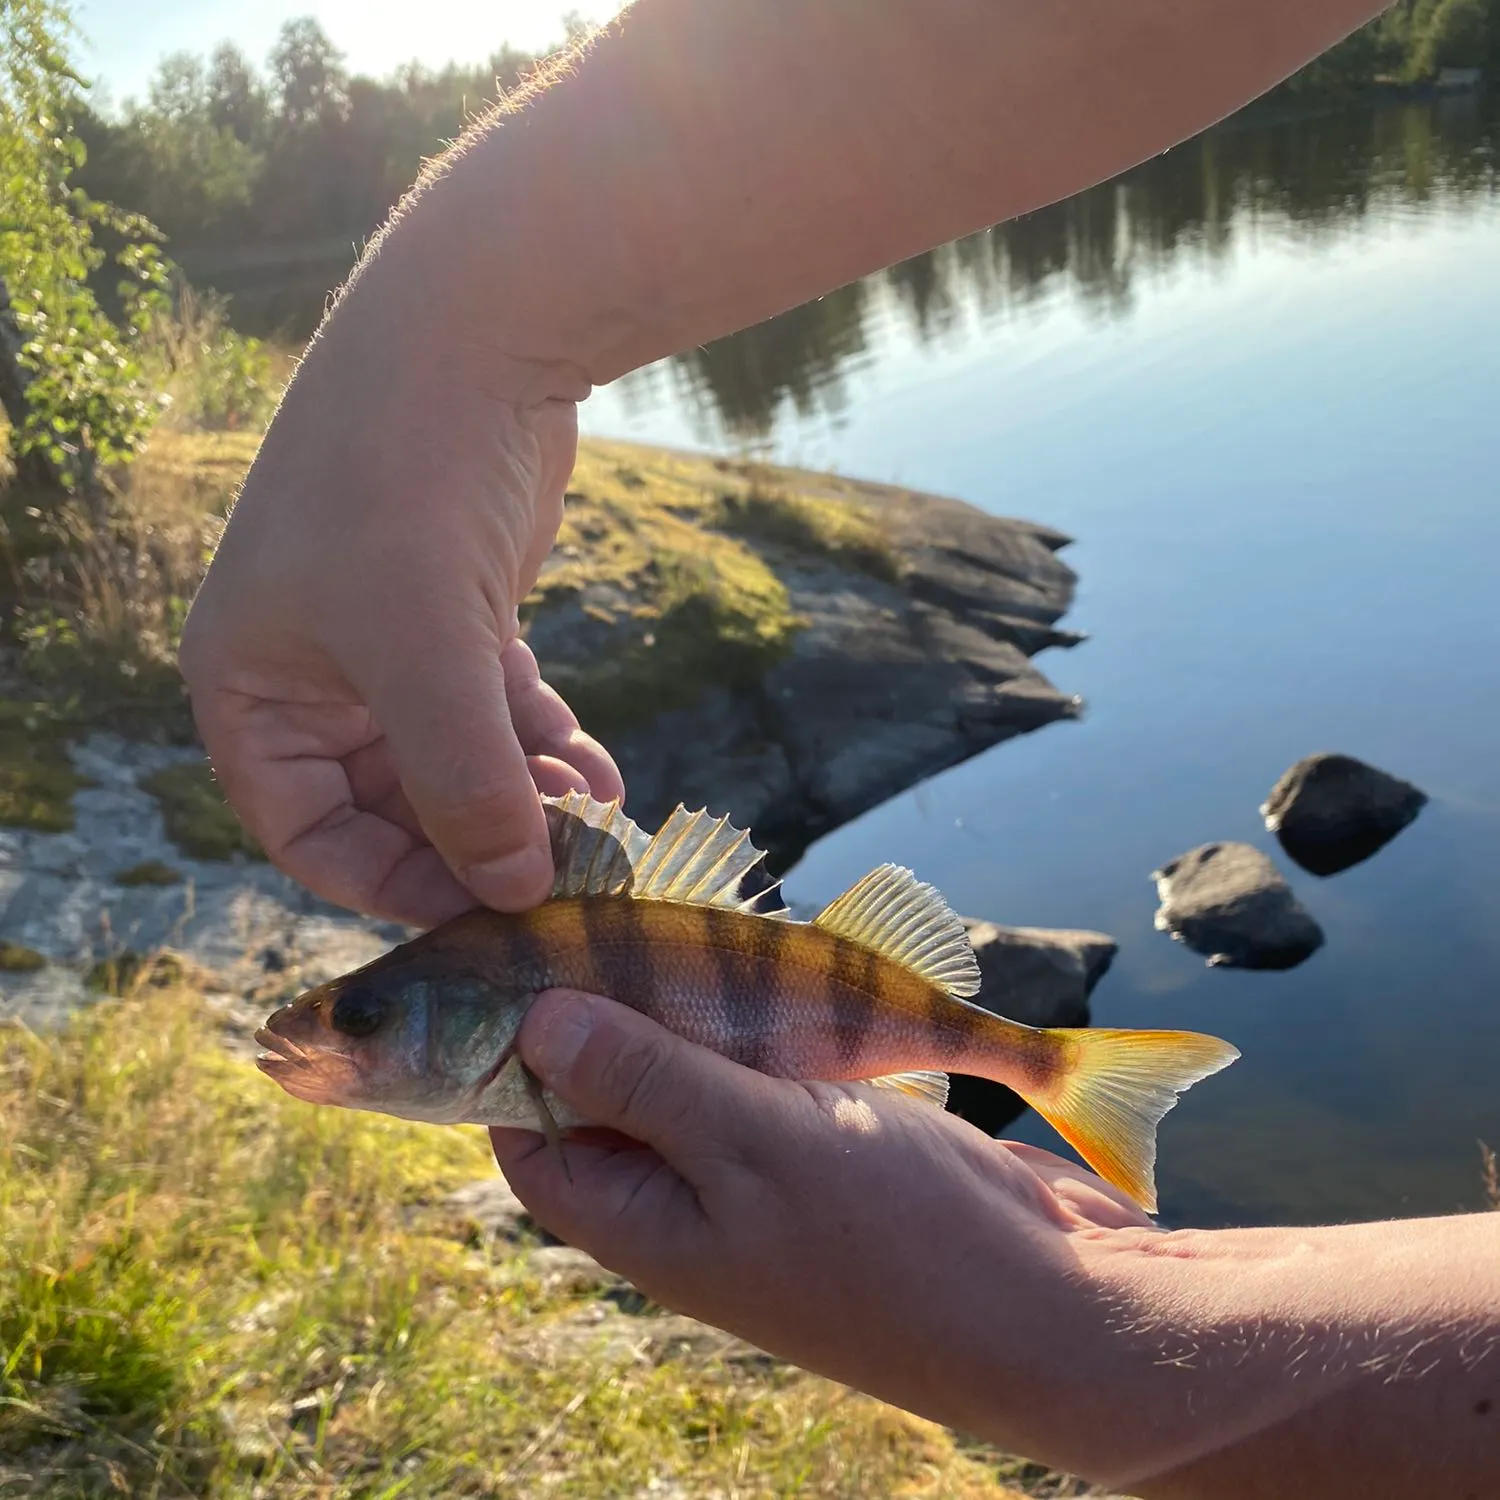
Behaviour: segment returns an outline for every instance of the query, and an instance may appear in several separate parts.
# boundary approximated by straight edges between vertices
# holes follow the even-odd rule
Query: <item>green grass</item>
[[[900,560],[886,535],[867,513],[853,504],[794,492],[774,470],[747,466],[748,488],[724,491],[710,522],[720,531],[769,542],[796,556],[826,558],[894,584],[900,577]]]
[[[0,825],[57,833],[73,828],[72,796],[80,784],[65,750],[66,726],[46,702],[20,702],[0,699]]]
[[[558,545],[521,614],[528,623],[576,604],[586,622],[610,626],[605,644],[582,643],[550,653],[542,664],[591,731],[608,735],[692,702],[710,685],[740,686],[758,681],[790,648],[803,622],[793,609],[784,578],[790,564],[818,562],[893,582],[900,563],[873,509],[838,479],[586,438],[581,444]],[[102,530],[74,507],[0,483],[0,518],[12,561],[10,595],[0,580],[0,604],[9,610],[12,652],[40,698],[70,705],[81,724],[188,739],[192,731],[174,661],[177,637],[219,525],[259,444],[256,431],[184,431],[162,426],[132,468],[110,527]],[[255,850],[215,818],[210,799],[166,784],[166,799],[193,804],[178,820],[189,852],[211,847],[205,858]],[[8,800],[21,805],[20,818],[45,818],[60,799],[31,766]],[[5,747],[0,744],[0,818],[6,812]]]
[[[180,987],[189,977],[189,965],[178,955],[167,950],[143,955],[129,948],[114,955],[95,962],[83,978],[86,988],[98,994],[120,997],[137,992],[149,987],[158,989]]]
[[[983,1450],[962,1451],[948,1433],[783,1366],[732,1366],[677,1357],[612,1363],[546,1340],[549,1329],[587,1309],[598,1291],[543,1291],[511,1246],[488,1247],[441,1200],[454,1186],[494,1172],[481,1131],[432,1128],[299,1104],[219,1048],[194,994],[160,992],[92,1006],[51,1039],[12,1030],[0,1055],[0,1490],[7,1495],[265,1497],[568,1495],[569,1500],[621,1500],[658,1478],[695,1496],[934,1497],[1001,1500],[1000,1461]]]
[[[187,855],[204,860],[226,860],[238,854],[255,859],[264,859],[264,851],[245,831],[219,791],[207,761],[195,761],[168,767],[143,779],[139,784],[160,804],[167,836]]]

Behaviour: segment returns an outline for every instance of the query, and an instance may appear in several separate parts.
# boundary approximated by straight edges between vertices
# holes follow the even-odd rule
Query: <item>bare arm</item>
[[[1139,1380],[1141,1431],[1156,1434],[1131,1481],[1151,1500],[1267,1500],[1290,1493],[1287,1475],[1296,1475],[1296,1492],[1328,1497],[1420,1494],[1457,1499],[1496,1492],[1500,1476],[1500,1213],[1324,1228],[1146,1234],[1116,1267],[1125,1294],[1110,1322],[1132,1347],[1149,1352],[1150,1368]]]
[[[444,178],[404,229],[400,275],[428,279],[440,265],[454,294],[443,313],[515,355],[568,362],[595,383],[757,321],[939,243],[1063,198],[1177,144],[1268,89],[1384,7],[1369,0],[1131,0],[760,0],[752,6],[689,0],[640,0],[561,81],[477,129],[434,175]]]
[[[311,350],[272,425],[188,624],[181,657],[201,731],[232,803],[280,866],[332,900],[427,923],[476,899],[511,909],[541,899],[551,874],[537,788],[619,792],[618,771],[545,684],[516,635],[515,613],[554,539],[576,444],[576,405],[598,381],[759,319],[952,236],[1064,196],[1169,146],[1247,101],[1378,10],[1370,0],[641,0],[570,69],[484,124],[437,166],[367,260]]]
[[[578,1109],[649,1147],[569,1143],[570,1182],[537,1136],[495,1131],[497,1155],[513,1186],[542,1224],[622,1272],[664,1303],[730,1329],[796,1362],[1004,1447],[1148,1500],[1408,1500],[1464,1500],[1500,1494],[1500,1214],[1326,1228],[1161,1232],[1092,1174],[1037,1149],[997,1144],[951,1116],[870,1090],[767,1079],[673,1038],[620,1006],[552,997],[537,1006],[522,1031],[522,1051],[532,1067]],[[566,1028],[581,1007],[589,1030]]]

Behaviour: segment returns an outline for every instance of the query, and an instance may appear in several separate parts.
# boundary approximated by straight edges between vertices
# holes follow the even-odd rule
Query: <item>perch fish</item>
[[[863,1081],[945,1104],[949,1071],[971,1074],[1009,1086],[1048,1120],[1097,1172],[1148,1210],[1155,1210],[1155,1128],[1183,1090],[1240,1055],[1222,1040],[1190,1032],[1031,1028],[969,1002],[981,983],[965,927],[936,890],[897,865],[876,868],[809,922],[794,921],[771,893],[745,898],[746,879],[764,857],[729,821],[678,807],[655,836],[648,836],[618,807],[572,793],[546,802],[556,871],[553,897],[525,914],[471,911],[277,1010],[257,1034],[262,1070],[297,1098],[427,1121],[558,1129],[584,1124],[519,1061],[514,1039],[535,996],[554,986],[607,995],[697,1043],[769,1075],[806,1080]]]

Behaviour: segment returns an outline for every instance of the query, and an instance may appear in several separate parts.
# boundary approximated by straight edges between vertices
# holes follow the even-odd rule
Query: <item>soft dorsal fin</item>
[[[714,819],[704,811],[690,813],[680,804],[634,862],[635,872],[631,893],[635,897],[744,911],[772,917],[787,916],[785,906],[768,910],[762,904],[780,885],[750,897],[741,897],[741,882],[764,858],[764,853],[751,844],[748,832],[734,828],[726,817]]]
[[[949,1091],[949,1079],[947,1073],[932,1071],[913,1071],[871,1078],[865,1081],[873,1086],[919,1099],[934,1105],[940,1109],[946,1108]]]
[[[969,938],[961,922],[935,888],[918,880],[908,868],[887,864],[873,870],[816,916],[814,924],[909,968],[955,997],[970,998],[980,989],[980,973]]]
[[[543,797],[550,833],[555,872],[553,898],[627,894],[632,890],[635,866],[652,841],[621,809],[619,802],[601,803],[583,793],[569,792],[564,797]]]

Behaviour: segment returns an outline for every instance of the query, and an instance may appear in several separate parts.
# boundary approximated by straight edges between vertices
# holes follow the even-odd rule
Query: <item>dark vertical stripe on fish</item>
[[[580,903],[585,943],[599,989],[620,1003],[646,1013],[652,991],[652,976],[646,931],[637,908],[625,900],[586,899]]]
[[[958,1002],[940,986],[928,982],[928,1018],[934,1040],[941,1046],[947,1059],[951,1062],[959,1061],[969,1052],[976,1036],[979,1019],[968,1006]]]
[[[552,977],[546,946],[530,921],[522,920],[511,925],[507,935],[511,951],[510,955],[514,970],[526,987],[538,993],[547,988]]]
[[[773,1039],[776,987],[765,963],[745,961],[771,959],[773,965],[780,946],[776,935],[762,930],[778,925],[772,921],[748,922],[737,914],[715,908],[696,908],[705,926],[705,935],[716,966],[721,999],[728,1017],[733,1044],[729,1055],[741,1064],[759,1071],[769,1071],[774,1063]],[[746,932],[752,935],[753,951],[748,955],[743,952]]]
[[[879,958],[873,951],[835,937],[831,942],[834,958],[830,997],[838,1060],[841,1068],[855,1072],[866,1049],[866,1043],[874,1022]]]

